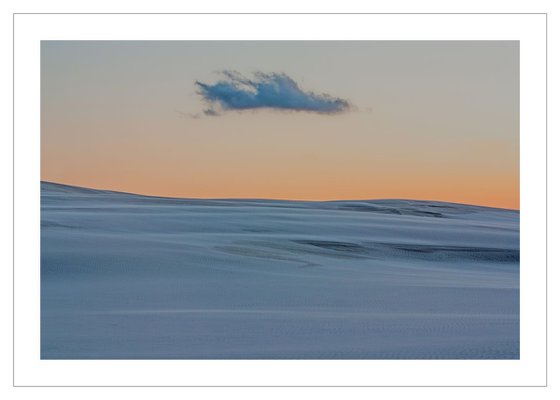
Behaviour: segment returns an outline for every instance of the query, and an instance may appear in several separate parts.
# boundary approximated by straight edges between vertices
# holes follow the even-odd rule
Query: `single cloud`
[[[199,89],[198,93],[210,105],[209,109],[203,111],[204,115],[211,116],[221,115],[215,106],[224,111],[235,110],[247,110],[263,108],[309,112],[324,114],[333,114],[345,112],[350,109],[350,103],[346,100],[338,98],[325,94],[318,94],[303,91],[294,80],[284,73],[266,73],[256,72],[253,79],[249,79],[234,71],[221,71],[226,79],[221,80],[214,84],[207,84],[199,81],[195,82]]]

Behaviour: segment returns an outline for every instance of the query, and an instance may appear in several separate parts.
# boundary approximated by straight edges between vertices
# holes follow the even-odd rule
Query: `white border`
[[[545,62],[545,15],[485,15],[15,15],[14,103],[15,109],[15,205],[14,248],[15,266],[14,385],[21,386],[93,386],[99,385],[184,386],[470,386],[538,386],[546,384],[545,305],[546,225]],[[39,360],[39,228],[40,133],[39,58],[40,40],[236,40],[497,40],[520,40],[521,55],[521,360],[415,361],[373,360],[339,361],[206,361],[184,360],[154,361],[65,361]]]

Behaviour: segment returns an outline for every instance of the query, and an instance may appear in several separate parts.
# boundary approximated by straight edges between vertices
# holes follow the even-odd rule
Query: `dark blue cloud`
[[[214,84],[209,84],[197,81],[198,92],[210,106],[203,114],[212,116],[219,115],[217,107],[224,111],[233,110],[247,110],[263,108],[310,112],[325,114],[331,114],[340,113],[348,110],[351,106],[348,101],[325,94],[318,94],[303,91],[293,79],[282,73],[266,73],[256,72],[253,79],[249,79],[236,72],[228,71],[222,71],[225,78]]]

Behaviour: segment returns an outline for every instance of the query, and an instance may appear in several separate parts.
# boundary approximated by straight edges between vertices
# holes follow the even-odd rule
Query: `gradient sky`
[[[436,200],[519,209],[519,44],[515,41],[291,41],[204,41],[148,42],[42,41],[41,50],[41,180],[67,184],[161,196],[207,198],[264,198],[313,200],[398,198]],[[217,71],[234,70],[250,78],[254,72],[283,73],[294,79],[303,90],[347,100],[352,105],[348,111],[330,115],[309,112],[266,109],[221,112],[219,116],[202,115],[208,106],[197,92],[196,80],[210,85],[224,78]]]

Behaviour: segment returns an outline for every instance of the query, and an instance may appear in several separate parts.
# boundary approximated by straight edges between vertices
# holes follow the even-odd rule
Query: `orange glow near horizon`
[[[241,171],[232,170],[203,174],[197,179],[188,180],[186,177],[152,171],[141,171],[134,175],[119,171],[97,171],[96,176],[86,176],[78,170],[74,174],[70,171],[64,175],[64,181],[43,176],[45,181],[94,188],[165,197],[192,198],[258,198],[292,200],[355,200],[400,199],[430,200],[513,209],[519,209],[519,179],[515,176],[490,176],[482,171],[477,175],[463,177],[450,171],[435,176],[419,168],[416,170],[395,172],[390,175],[363,174],[358,176],[350,176],[341,168],[335,172],[331,171],[320,174],[313,171],[270,171],[254,172],[241,178]]]

